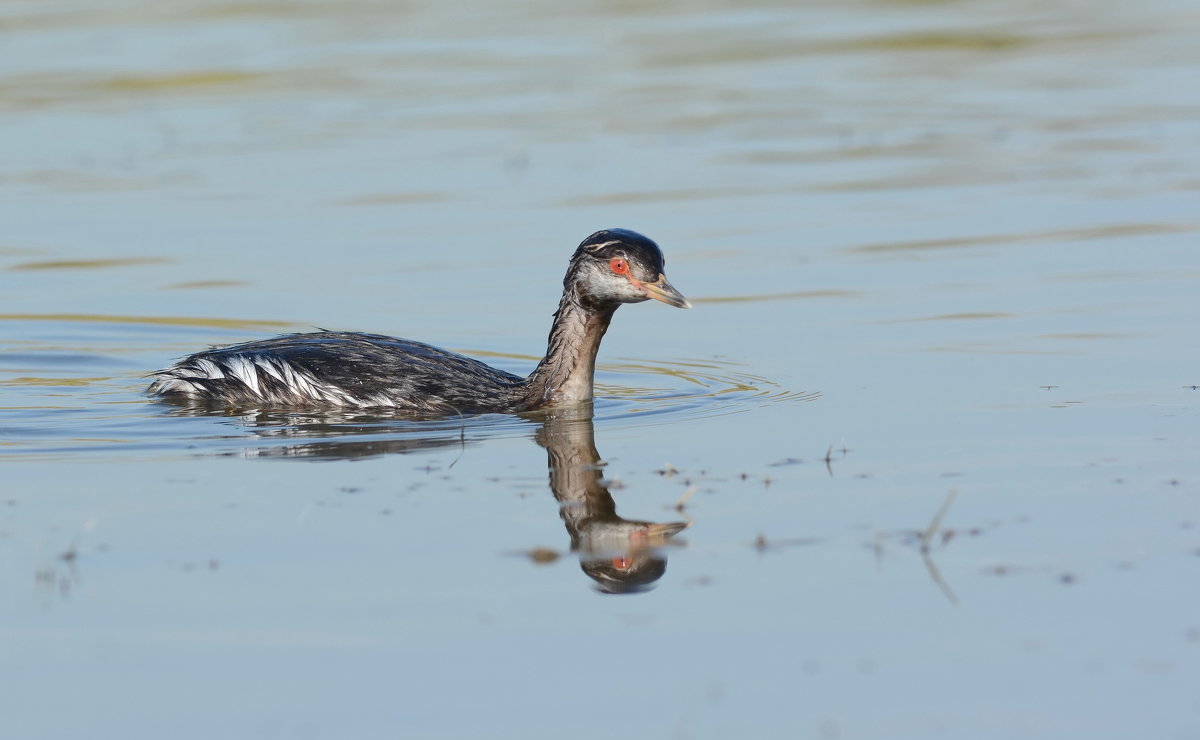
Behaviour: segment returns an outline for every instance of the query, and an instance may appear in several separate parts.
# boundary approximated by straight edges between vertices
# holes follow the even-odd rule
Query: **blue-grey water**
[[[468,8],[436,3],[37,0],[0,3],[0,708],[6,738],[560,738],[1200,738],[1200,44],[1200,11],[1193,1],[1096,2],[508,3]],[[145,375],[198,348],[316,327],[394,333],[462,351],[523,373],[540,357],[568,256],[586,234],[609,225],[638,229],[663,245],[670,281],[696,303],[691,312],[649,303],[621,308],[601,351],[594,418],[483,416],[436,421],[313,413],[189,414],[144,398]],[[608,594],[601,572],[643,573],[634,593]]]

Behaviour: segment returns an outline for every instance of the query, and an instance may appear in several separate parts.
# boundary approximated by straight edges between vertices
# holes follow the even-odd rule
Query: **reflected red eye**
[[[615,274],[624,275],[629,273],[629,267],[627,261],[622,258],[613,258],[610,262],[610,267]]]

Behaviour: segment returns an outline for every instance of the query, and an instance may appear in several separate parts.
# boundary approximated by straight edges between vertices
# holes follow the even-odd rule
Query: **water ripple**
[[[763,376],[751,372],[740,363],[721,359],[684,359],[663,363],[651,363],[629,360],[618,363],[605,363],[598,367],[596,389],[596,418],[598,422],[619,421],[622,427],[653,423],[683,422],[689,419],[738,413],[776,404],[814,401],[821,393],[790,390]]]
[[[138,326],[206,325],[223,321],[126,317],[32,316],[8,315],[12,335],[0,355],[0,383],[7,395],[0,409],[0,456],[10,460],[53,456],[64,459],[114,455],[156,458],[207,456],[346,459],[476,445],[495,438],[531,436],[540,426],[546,414],[487,414],[461,418],[412,418],[374,411],[229,411],[175,406],[151,401],[143,395],[147,382],[142,373],[161,365],[169,333],[142,331]],[[821,394],[788,389],[736,361],[718,357],[656,361],[628,358],[598,364],[594,416],[597,425],[622,429],[671,424],[750,411],[767,406],[813,401]],[[502,367],[520,373],[531,369],[536,358],[465,350],[468,355],[487,357]],[[48,322],[60,325],[47,332]]]

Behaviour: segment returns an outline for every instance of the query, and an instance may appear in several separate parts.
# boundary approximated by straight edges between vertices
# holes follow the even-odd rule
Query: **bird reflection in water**
[[[624,519],[617,514],[615,501],[602,474],[604,466],[596,447],[592,403],[586,402],[548,411],[532,412],[516,417],[518,423],[541,423],[534,438],[547,451],[550,486],[570,538],[570,550],[578,555],[583,572],[595,581],[599,592],[611,594],[637,593],[649,590],[665,573],[667,561],[663,548],[676,543],[671,538],[690,525],[686,522],[661,523]],[[442,417],[423,419],[349,410],[310,412],[284,411],[250,411],[230,416],[229,411],[201,405],[183,404],[172,408],[171,415],[194,416],[223,415],[253,433],[260,443],[246,447],[244,437],[238,454],[250,457],[314,458],[327,460],[368,458],[383,455],[474,445],[493,428],[512,431],[513,416],[475,417],[467,421]]]
[[[537,442],[547,450],[551,491],[560,504],[561,515],[571,539],[571,550],[578,553],[583,571],[597,583],[599,590],[605,593],[634,593],[647,590],[665,574],[667,559],[661,548],[677,533],[689,526],[686,522],[659,523],[623,519],[617,514],[615,502],[602,476],[603,465],[594,442],[594,427],[590,405],[586,409],[578,408],[550,412],[536,436]]]

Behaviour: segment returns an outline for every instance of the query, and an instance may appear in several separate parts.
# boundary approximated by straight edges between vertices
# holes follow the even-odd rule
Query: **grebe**
[[[167,369],[154,373],[148,392],[165,400],[238,408],[365,408],[382,407],[427,414],[468,413],[514,413],[592,399],[595,362],[600,343],[619,304],[656,299],[674,307],[691,308],[691,304],[668,283],[663,272],[664,258],[655,241],[627,229],[600,230],[583,240],[572,257],[564,281],[564,290],[551,328],[546,355],[526,379],[491,367],[479,361],[418,342],[367,333],[333,332],[299,333],[207,350],[188,356]]]

